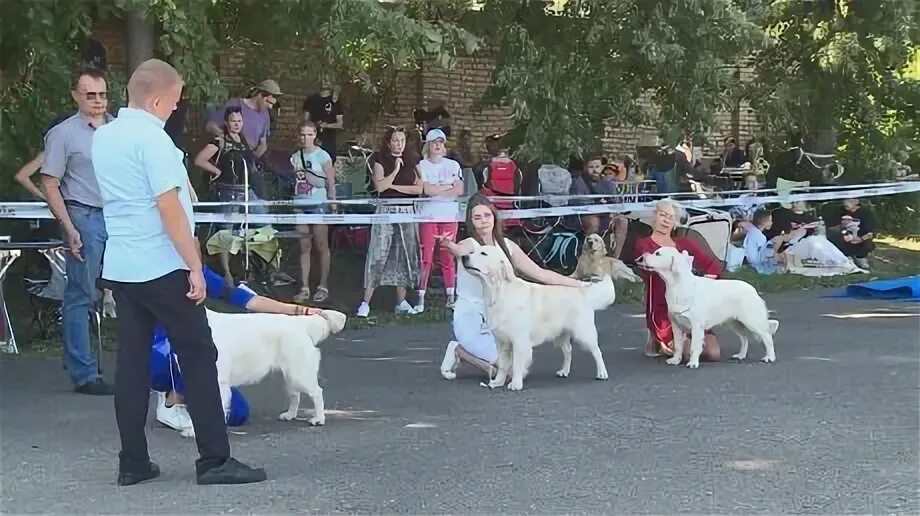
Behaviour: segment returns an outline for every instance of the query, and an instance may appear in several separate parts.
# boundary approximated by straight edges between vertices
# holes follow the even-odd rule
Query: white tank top
[[[456,293],[457,297],[454,311],[466,313],[469,312],[483,314],[485,310],[484,292],[481,280],[466,270],[458,257],[457,262],[457,274]],[[512,243],[509,239],[505,238],[505,245],[509,253],[514,253],[514,247]],[[508,258],[510,263],[510,255]]]

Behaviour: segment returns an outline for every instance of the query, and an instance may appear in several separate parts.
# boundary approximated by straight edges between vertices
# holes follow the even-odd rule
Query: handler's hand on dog
[[[192,271],[189,274],[189,279],[190,289],[187,295],[188,298],[195,301],[196,305],[202,303],[206,296],[205,283],[202,270]]]
[[[440,242],[442,240],[453,240],[453,234],[448,232],[448,233],[439,234],[435,235],[435,239]]]

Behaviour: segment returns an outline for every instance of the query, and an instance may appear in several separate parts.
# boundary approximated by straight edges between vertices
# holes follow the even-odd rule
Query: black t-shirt
[[[863,236],[868,233],[876,233],[876,223],[873,215],[868,209],[861,207],[851,213],[842,207],[833,212],[825,223],[829,227],[840,226],[843,216],[849,216],[854,222],[858,222],[859,226],[857,236]]]
[[[303,107],[303,111],[309,113],[311,121],[315,123],[323,122],[329,124],[336,123],[338,115],[344,115],[344,111],[340,102],[336,101],[332,96],[327,97],[323,97],[318,94],[315,94],[308,97],[304,102]],[[320,146],[329,153],[334,155],[336,151],[338,129],[326,129],[320,128],[318,133]]]
[[[216,167],[221,170],[221,175],[212,181],[224,185],[239,185],[244,184],[247,173],[252,183],[255,172],[255,156],[252,150],[244,138],[240,135],[240,141],[225,137],[216,138],[209,143],[219,149],[212,159]]]
[[[417,179],[417,174],[416,170],[419,160],[409,153],[402,156],[403,163],[393,182],[394,185],[407,186],[414,185]],[[376,152],[372,158],[372,163],[378,163],[383,167],[384,176],[391,174],[395,168],[396,161],[396,157],[389,153],[384,153]],[[378,193],[379,197],[402,198],[413,198],[418,196],[416,195],[408,194],[391,189],[388,189]]]
[[[816,218],[805,213],[796,213],[789,209],[781,207],[772,212],[773,223],[771,229],[764,232],[769,240],[781,234],[790,232],[799,226],[809,224],[817,221]],[[808,234],[813,233],[810,230]]]
[[[172,140],[175,146],[181,150],[185,151],[185,130],[189,108],[188,102],[184,99],[180,99],[176,108],[165,123],[164,129]]]

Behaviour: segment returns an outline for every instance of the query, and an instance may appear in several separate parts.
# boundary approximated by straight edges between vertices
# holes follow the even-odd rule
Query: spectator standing
[[[435,246],[440,248],[439,260],[449,307],[453,306],[456,282],[456,261],[446,245],[439,245],[435,235],[456,235],[458,227],[457,217],[459,212],[458,198],[463,192],[463,179],[460,164],[456,161],[446,157],[446,145],[447,137],[441,129],[433,129],[427,133],[423,153],[424,158],[418,165],[419,173],[423,187],[423,196],[428,197],[428,201],[421,203],[420,215],[440,219],[436,222],[424,222],[419,224],[419,235],[421,255],[421,277],[418,289],[418,303],[414,308],[417,313],[423,312],[426,289],[433,264]]]
[[[277,82],[268,78],[250,90],[247,97],[230,99],[224,106],[213,113],[206,126],[207,130],[216,137],[222,136],[224,129],[223,117],[228,107],[239,107],[242,115],[243,123],[242,135],[248,143],[257,159],[261,159],[268,149],[267,141],[271,131],[271,117],[269,112],[282,94]],[[261,171],[257,169],[250,179],[253,188],[257,195],[263,199],[267,198]]]
[[[265,471],[251,468],[232,459],[216,371],[217,354],[202,302],[206,294],[200,250],[194,234],[193,195],[181,154],[164,130],[165,122],[176,107],[183,83],[175,68],[155,58],[139,65],[128,82],[129,107],[120,109],[118,119],[93,137],[92,149],[105,215],[111,235],[105,254],[103,277],[111,284],[118,307],[118,346],[115,407],[120,443],[118,485],[131,485],[159,476],[159,467],[150,460],[145,432],[150,384],[148,369],[151,337],[158,320],[166,329],[185,376],[185,396],[194,426],[200,458],[195,462],[198,484],[237,484],[264,481]]]
[[[368,317],[370,310],[369,304],[376,288],[380,286],[396,286],[396,314],[416,314],[415,310],[406,300],[407,289],[419,285],[420,272],[418,226],[414,223],[372,224],[364,272],[364,297],[357,310],[357,317]],[[373,175],[374,186],[381,199],[392,200],[400,199],[410,201],[418,197],[424,191],[417,167],[418,159],[414,153],[406,147],[406,133],[404,128],[392,126],[385,131],[379,150],[374,156]],[[376,209],[377,214],[415,214],[412,204],[381,204]]]
[[[867,209],[862,207],[859,199],[852,198],[843,200],[843,207],[832,214],[827,222],[827,238],[848,257],[852,257],[857,266],[864,269],[869,269],[868,256],[874,249],[873,239],[877,230],[874,215]]]
[[[340,130],[344,128],[344,111],[334,87],[329,81],[324,81],[321,86],[320,91],[308,97],[304,102],[302,109],[304,113],[304,120],[313,122],[319,130],[317,142],[329,155],[334,165],[337,156],[338,134]]]
[[[333,212],[334,205],[323,203],[336,200],[335,179],[335,172],[332,159],[327,152],[316,144],[317,126],[312,122],[306,121],[301,124],[299,132],[300,149],[292,154],[290,160],[295,172],[295,184],[294,199],[316,201],[322,203],[300,207],[299,212],[307,214],[324,214]],[[311,300],[309,284],[313,248],[319,255],[320,269],[320,280],[312,300],[319,303],[327,300],[329,295],[328,282],[331,263],[331,255],[329,247],[328,224],[303,224],[296,227],[300,237],[301,291],[293,298],[296,303],[303,303]]]
[[[70,251],[66,256],[67,283],[63,299],[63,321],[64,363],[78,393],[93,395],[112,395],[112,388],[99,376],[97,358],[91,353],[89,320],[93,305],[97,299],[96,282],[100,275],[107,234],[102,209],[102,203],[91,157],[91,149],[94,132],[113,118],[107,113],[107,84],[103,72],[96,69],[86,69],[78,74],[72,85],[71,94],[78,107],[78,112],[49,130],[45,138],[45,156],[41,168],[43,193],[52,212],[60,224],[64,240]]]
[[[221,207],[223,213],[231,214],[241,212],[242,206],[228,203],[240,203],[247,200],[246,179],[252,177],[257,169],[255,153],[243,135],[244,124],[241,106],[232,106],[225,109],[224,116],[223,133],[205,146],[194,159],[194,164],[209,174],[209,182],[214,185],[217,200],[227,204]],[[220,258],[225,280],[230,287],[235,283],[230,270],[229,252],[221,251]],[[260,214],[267,212],[267,206],[256,205],[249,208],[249,213]],[[250,202],[260,200],[250,182],[248,196]],[[221,229],[231,229],[233,224],[224,224]]]

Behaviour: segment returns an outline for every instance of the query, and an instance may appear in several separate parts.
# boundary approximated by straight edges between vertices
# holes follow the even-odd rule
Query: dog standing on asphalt
[[[665,283],[665,294],[674,337],[674,356],[666,361],[670,365],[679,365],[682,359],[686,332],[691,336],[691,356],[686,366],[697,369],[703,347],[705,331],[725,323],[740,337],[742,350],[731,358],[742,360],[746,358],[748,347],[748,331],[764,343],[766,350],[763,362],[772,362],[776,360],[773,338],[780,322],[770,319],[766,304],[753,286],[741,280],[715,279],[695,276],[692,270],[692,257],[686,251],[682,253],[672,247],[661,247],[653,253],[643,255],[636,261],[639,266],[657,273]]]
[[[533,348],[547,341],[553,341],[563,352],[563,366],[555,375],[566,378],[570,373],[572,340],[591,353],[596,363],[596,379],[606,380],[608,375],[599,346],[594,312],[608,307],[615,302],[615,287],[609,276],[580,288],[537,284],[518,278],[500,248],[492,246],[478,246],[473,253],[462,257],[461,262],[465,269],[483,281],[486,305],[485,320],[494,333],[499,350],[496,378],[489,383],[490,388],[505,386],[509,373],[512,381],[506,386],[511,390],[522,390],[523,380],[532,361]]]

